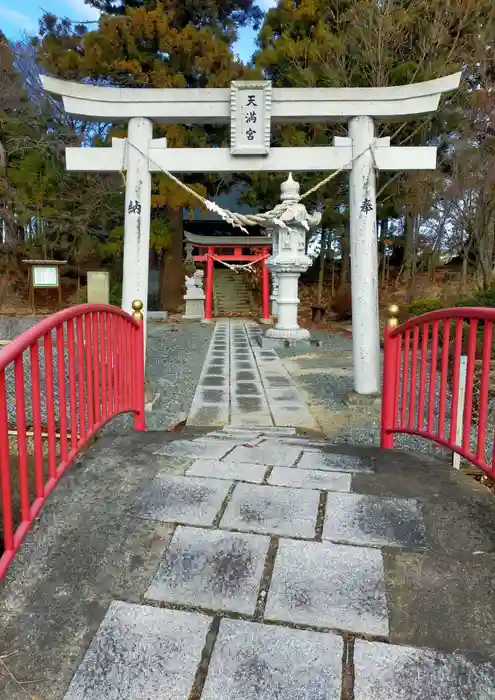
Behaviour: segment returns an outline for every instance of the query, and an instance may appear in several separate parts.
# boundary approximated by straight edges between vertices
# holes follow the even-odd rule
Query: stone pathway
[[[303,429],[316,430],[316,425],[296,384],[274,351],[260,348],[257,340],[262,329],[254,322],[233,319],[217,321],[188,418],[188,424],[194,426],[220,426],[228,424],[240,426],[288,426]]]
[[[490,700],[495,698],[495,668],[488,662],[476,662],[464,655],[404,643],[392,644],[396,625],[393,586],[386,570],[390,555],[420,557],[430,545],[427,514],[420,499],[350,492],[356,479],[376,479],[375,458],[334,452],[321,441],[298,437],[292,428],[230,427],[193,439],[178,439],[152,448],[154,459],[182,466],[176,473],[161,468],[131,504],[131,517],[173,528],[168,545],[139,602],[113,599],[62,700]],[[433,578],[433,601],[425,600],[426,606],[436,603],[443,590]],[[393,585],[404,586],[400,577]]]

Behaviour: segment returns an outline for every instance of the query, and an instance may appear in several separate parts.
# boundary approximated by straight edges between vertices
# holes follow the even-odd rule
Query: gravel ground
[[[177,323],[150,323],[148,330],[148,357],[147,378],[153,391],[160,393],[160,405],[148,415],[147,421],[149,429],[166,430],[170,425],[185,419],[192,403],[214,327],[196,322],[181,321]]]
[[[347,407],[344,403],[345,396],[353,390],[352,347],[352,339],[344,334],[332,332],[312,331],[312,338],[323,341],[321,347],[302,350],[296,347],[277,349],[278,356],[288,361],[287,365],[294,378],[305,393],[314,414],[325,434],[335,443],[368,444],[379,445],[380,433],[380,406],[360,407]],[[411,450],[438,455],[451,455],[448,451],[438,447],[433,443],[410,435],[397,435],[396,446]],[[435,423],[438,419],[439,379],[435,395]],[[450,413],[450,396],[447,397],[447,426]],[[491,427],[487,431],[487,436],[494,433],[490,431]],[[417,392],[419,392],[419,375]],[[426,403],[425,415],[428,408]]]
[[[194,396],[214,327],[213,325],[205,325],[198,322],[174,321],[163,323],[152,321],[148,325],[147,358],[146,378],[149,390],[154,394],[159,394],[159,401],[145,417],[148,430],[167,430],[186,418]],[[128,431],[132,425],[132,417],[122,416],[114,420],[103,429],[102,433],[117,433]]]
[[[0,340],[12,340],[18,335],[26,330],[36,323],[44,318],[44,316],[33,316],[19,317],[1,316],[0,314]]]

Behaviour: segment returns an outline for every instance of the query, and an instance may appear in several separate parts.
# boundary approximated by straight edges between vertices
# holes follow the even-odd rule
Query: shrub
[[[435,299],[420,299],[412,301],[409,306],[409,312],[414,316],[421,315],[426,313],[444,308],[446,308],[446,304],[442,300],[434,298]]]
[[[491,308],[495,308],[495,285],[487,289],[478,291],[473,297],[461,300],[454,305],[458,307],[463,306],[486,307]]]
[[[122,303],[122,282],[114,282],[110,288],[109,300],[111,305],[118,306],[120,307]]]

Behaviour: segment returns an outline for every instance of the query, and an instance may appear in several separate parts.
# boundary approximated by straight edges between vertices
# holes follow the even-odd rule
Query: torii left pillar
[[[142,300],[145,327],[144,337],[146,342],[150,233],[151,199],[151,175],[148,162],[148,152],[152,137],[153,125],[151,120],[146,118],[130,118],[128,125],[128,139],[132,145],[126,144],[125,224],[123,262],[123,275],[122,308],[132,314],[132,302],[136,299]]]

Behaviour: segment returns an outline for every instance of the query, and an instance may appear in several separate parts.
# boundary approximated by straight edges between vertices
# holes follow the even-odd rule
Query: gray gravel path
[[[150,322],[148,329],[148,353],[147,376],[153,390],[160,393],[160,405],[147,416],[148,429],[165,430],[171,425],[185,419],[191,405],[200,376],[206,354],[213,332],[213,325],[206,325],[195,322],[182,321],[178,323],[166,323]]]
[[[4,316],[0,315],[0,340],[13,340],[18,335],[26,330],[36,323],[44,318],[44,316],[32,316],[18,317]]]

